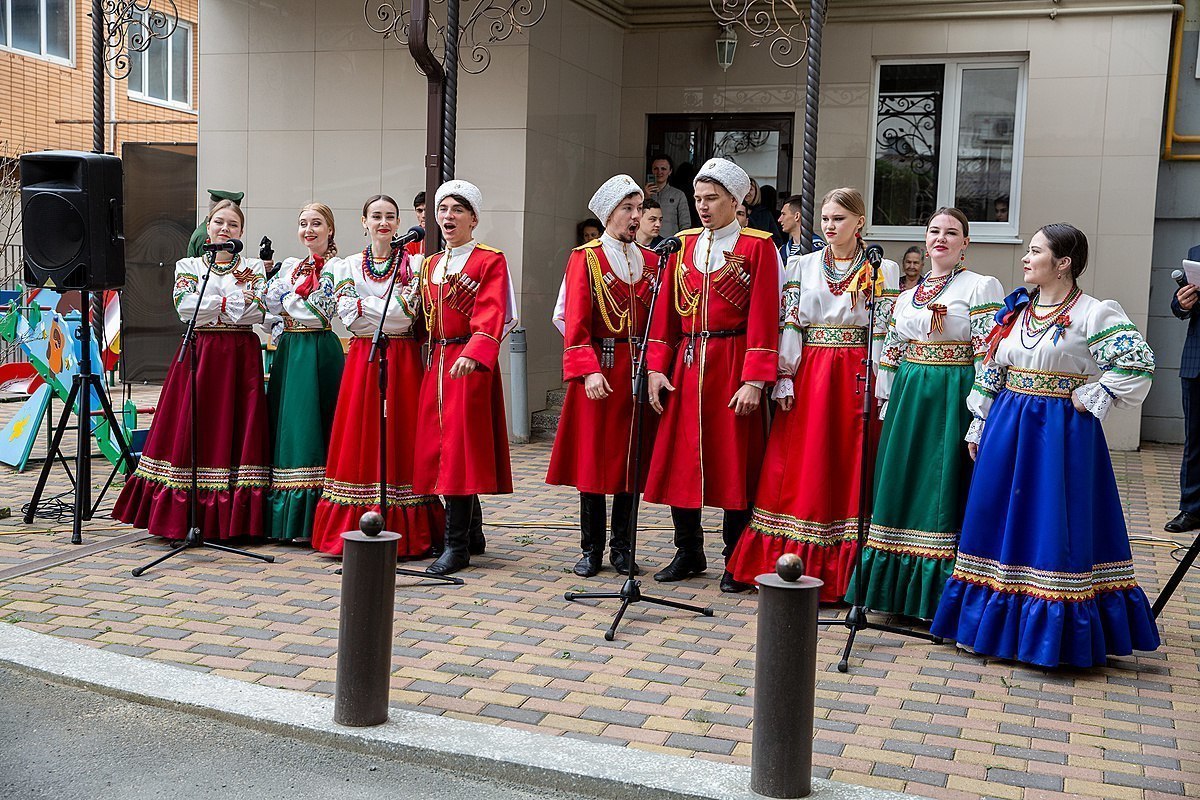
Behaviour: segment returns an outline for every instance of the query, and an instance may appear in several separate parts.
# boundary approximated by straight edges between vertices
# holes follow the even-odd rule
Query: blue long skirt
[[[1003,390],[994,402],[984,431],[967,503],[958,556],[931,625],[931,633],[966,644],[977,653],[1049,667],[1102,665],[1107,655],[1129,655],[1134,649],[1148,651],[1158,648],[1159,636],[1146,595],[1135,581],[1125,520],[1102,427],[1093,415],[1077,412],[1069,399],[1038,396]]]

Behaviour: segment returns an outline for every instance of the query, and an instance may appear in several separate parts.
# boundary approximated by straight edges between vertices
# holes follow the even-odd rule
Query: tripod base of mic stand
[[[848,609],[845,619],[831,619],[825,618],[816,620],[818,625],[845,625],[849,630],[847,641],[837,668],[839,672],[846,673],[849,667],[849,657],[858,631],[866,629],[877,630],[924,640],[939,645],[944,643],[944,638],[925,632],[871,621],[868,617],[868,611],[864,606],[856,605]]]
[[[199,547],[209,548],[263,561],[267,563],[275,563],[275,556],[255,553],[221,544],[205,541],[199,528],[191,528],[185,538],[177,544],[173,545],[169,551],[145,565],[133,569],[131,574],[137,578],[156,565],[189,549]]]
[[[454,585],[464,585],[465,581],[461,578],[450,575],[438,575],[419,570],[411,570],[397,567],[395,575],[404,576],[431,580]],[[333,574],[342,574],[342,568],[337,568]]]
[[[629,606],[636,602],[645,602],[693,612],[709,617],[714,615],[712,608],[693,605],[671,600],[643,595],[640,589],[641,581],[628,577],[619,592],[564,592],[564,599],[568,601],[587,599],[618,599],[622,601],[614,620],[603,636],[608,641],[613,641],[617,628]]]

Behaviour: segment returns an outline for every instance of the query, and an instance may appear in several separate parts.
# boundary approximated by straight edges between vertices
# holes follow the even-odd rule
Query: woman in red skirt
[[[263,320],[264,263],[226,250],[177,261],[173,299],[180,318],[187,323],[196,313],[195,346],[180,360],[172,360],[140,462],[115,503],[113,517],[165,538],[182,539],[188,535],[188,499],[192,466],[190,402],[191,354],[195,352],[197,385],[203,400],[197,404],[198,450],[195,455],[198,475],[197,524],[204,538],[262,537],[265,533],[265,499],[269,477],[269,441],[260,341],[251,326]],[[243,237],[244,215],[237,205],[226,199],[212,208],[207,223],[208,243],[219,244]],[[202,300],[199,293],[206,272],[211,274]]]
[[[830,191],[822,201],[822,228],[828,243],[825,249],[790,258],[785,268],[781,319],[785,325],[780,337],[780,376],[773,395],[780,405],[771,430],[750,523],[728,565],[736,581],[752,582],[758,574],[773,572],[777,558],[785,552],[800,554],[807,574],[822,579],[821,601],[834,601],[844,596],[855,563],[863,432],[861,376],[868,342],[878,354],[899,283],[899,267],[892,261],[883,261],[879,282],[873,287],[861,235],[866,218],[865,204],[858,190],[846,188]],[[870,295],[877,294],[874,331],[868,331]],[[878,437],[877,421],[871,435]]]
[[[386,316],[383,331],[387,338],[387,444],[385,529],[400,534],[399,556],[416,558],[429,552],[443,523],[443,508],[437,495],[414,492],[412,470],[418,393],[423,373],[417,329],[421,313],[418,286],[419,271],[403,251],[391,247],[391,240],[399,225],[399,207],[391,197],[377,195],[367,200],[362,211],[362,225],[369,240],[363,251],[334,262],[329,273],[338,315],[353,336],[342,379],[331,436],[322,495],[315,512],[312,541],[315,549],[334,555],[342,554],[342,532],[357,530],[362,513],[380,508],[379,366],[382,352],[368,364],[372,340],[381,319]],[[391,301],[383,308],[393,274],[397,277]]]
[[[429,332],[430,364],[421,388],[414,478],[416,490],[446,496],[445,553],[426,570],[433,574],[450,574],[470,565],[470,555],[482,552],[484,544],[478,494],[512,493],[507,428],[498,360],[501,339],[515,322],[515,304],[505,258],[501,252],[473,240],[482,201],[480,190],[466,181],[454,180],[441,185],[434,198],[437,218],[447,249],[426,259],[421,276],[421,294]]]

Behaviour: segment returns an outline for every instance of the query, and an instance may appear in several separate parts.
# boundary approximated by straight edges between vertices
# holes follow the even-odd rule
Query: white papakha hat
[[[465,200],[471,210],[477,217],[481,215],[482,195],[478,187],[466,181],[456,179],[443,183],[437,190],[435,196],[435,209],[446,196],[453,195]]]
[[[717,183],[724,187],[738,202],[742,202],[750,190],[751,182],[749,175],[737,164],[725,158],[714,157],[705,162],[697,174],[693,182],[693,187],[699,181],[708,181]]]
[[[606,225],[613,211],[628,197],[635,194],[640,197],[644,196],[643,190],[632,177],[626,174],[618,174],[605,181],[594,194],[588,204],[588,208]]]

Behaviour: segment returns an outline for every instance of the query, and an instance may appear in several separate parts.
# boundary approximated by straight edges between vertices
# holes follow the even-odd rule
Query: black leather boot
[[[752,512],[748,509],[740,509],[734,510],[726,509],[723,513],[722,535],[723,543],[723,561],[727,565],[745,528],[749,523]],[[719,584],[720,591],[728,593],[736,593],[752,591],[755,586],[735,580],[729,570],[725,569]]]
[[[604,546],[606,516],[605,495],[580,492],[580,545],[582,556],[573,568],[574,575],[585,578],[595,576],[601,570]]]
[[[630,517],[634,496],[629,493],[617,493],[613,500],[610,542],[610,563],[620,574],[627,575],[631,556],[630,525]],[[634,563],[633,568],[633,574],[638,575],[641,571],[640,566]]]
[[[472,496],[473,514],[468,540],[468,551],[470,555],[480,555],[484,553],[486,549],[486,540],[484,536],[482,524],[482,510],[478,495]]]
[[[473,505],[471,496],[446,496],[446,524],[444,540],[444,553],[432,564],[426,568],[426,572],[437,575],[447,575],[458,571],[469,565],[468,539],[473,513]]]
[[[665,568],[654,574],[654,580],[661,582],[675,582],[699,575],[708,569],[703,549],[703,530],[701,524],[701,510],[672,507],[671,514],[675,529],[674,541],[677,548],[674,558]]]

